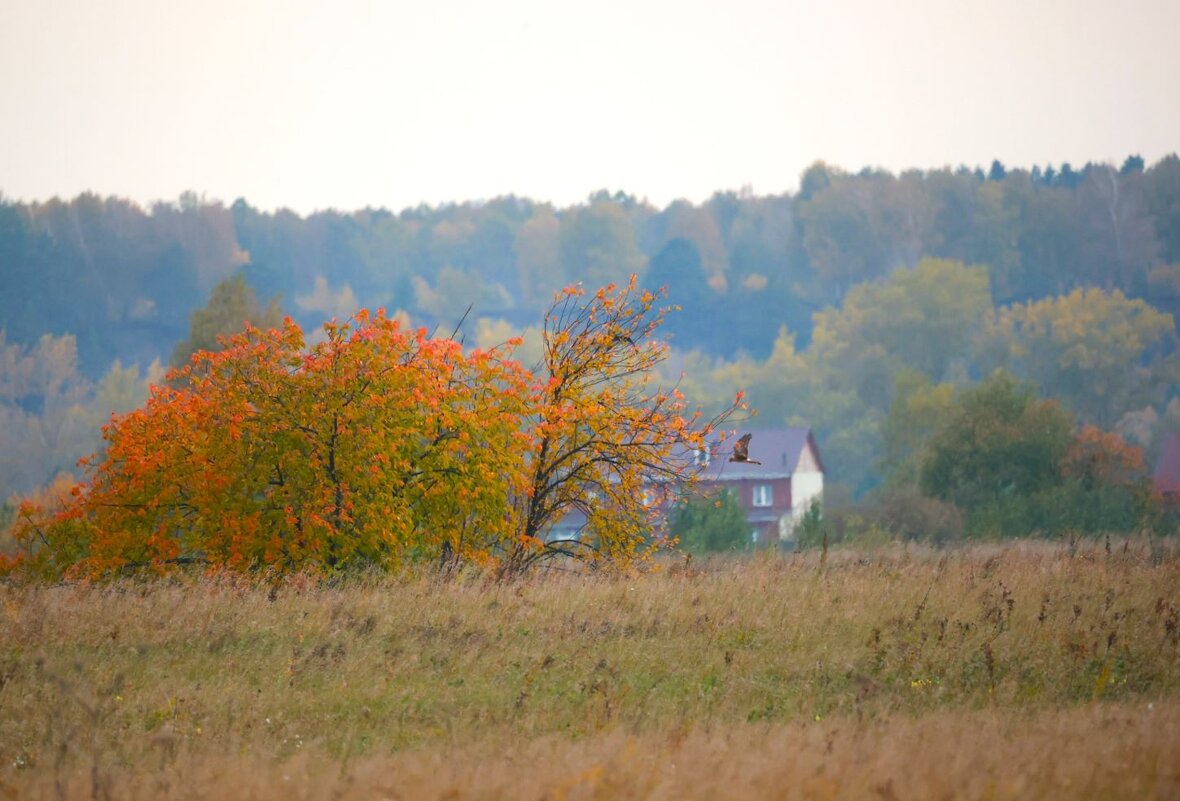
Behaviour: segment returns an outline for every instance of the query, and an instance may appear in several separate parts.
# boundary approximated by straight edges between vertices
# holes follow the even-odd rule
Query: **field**
[[[506,798],[517,799],[699,798],[1177,798],[1180,790],[1180,552],[1175,543],[1097,541],[1075,548],[1048,544],[981,547],[943,552],[903,549],[759,556],[688,565],[670,562],[655,574],[621,576],[550,574],[499,586],[476,575],[352,579],[332,586],[299,577],[274,586],[229,576],[121,582],[106,586],[0,586],[0,798]]]

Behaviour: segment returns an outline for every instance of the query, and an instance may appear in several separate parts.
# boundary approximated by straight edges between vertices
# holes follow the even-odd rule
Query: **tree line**
[[[972,168],[849,172],[819,162],[804,172],[798,193],[773,196],[721,191],[700,205],[679,201],[661,209],[625,193],[602,191],[566,209],[517,197],[403,210],[264,212],[239,199],[228,206],[190,194],[145,208],[121,199],[90,195],[25,204],[0,200],[0,328],[4,333],[6,392],[0,401],[10,453],[41,453],[15,469],[2,493],[43,483],[98,441],[72,423],[105,383],[126,387],[125,399],[92,417],[143,403],[152,360],[178,363],[248,319],[266,328],[287,313],[307,329],[366,305],[430,330],[456,331],[458,339],[485,347],[526,329],[519,355],[530,365],[540,357],[539,330],[528,331],[557,288],[582,282],[593,287],[637,272],[641,286],[668,288],[668,302],[680,308],[663,327],[673,346],[667,377],[687,368],[686,393],[709,405],[719,387],[746,386],[765,423],[799,422],[816,427],[834,479],[859,495],[891,482],[890,417],[912,393],[954,391],[1003,368],[1081,420],[1149,447],[1176,418],[1173,316],[1180,306],[1180,159],[1172,154],[1150,166],[1132,155],[1121,165]],[[35,363],[52,354],[56,369],[41,372],[13,366]]]
[[[850,288],[933,257],[987,265],[994,301],[1005,304],[1067,293],[1080,285],[1119,290],[1172,314],[1180,296],[1180,160],[1173,154],[1148,167],[1132,156],[1119,168],[1104,163],[1061,167],[913,170],[897,175],[869,168],[853,174],[818,162],[804,173],[798,193],[770,196],[721,191],[699,205],[679,200],[661,209],[625,193],[599,191],[580,204],[562,208],[518,197],[402,210],[322,211],[303,217],[286,210],[264,213],[240,198],[228,206],[187,193],[173,203],[157,203],[146,209],[125,200],[86,193],[71,200],[19,203],[0,199],[0,325],[11,342],[33,345],[44,333],[77,335],[81,371],[97,379],[114,360],[148,365],[188,333],[188,318],[221,280],[240,271],[261,299],[279,298],[285,310],[307,327],[363,306],[402,310],[425,325],[454,323],[472,303],[471,326],[484,317],[525,325],[540,315],[553,292],[578,280],[595,287],[637,273],[644,286],[667,285],[684,312],[669,323],[677,346],[726,357],[769,354],[779,327],[784,324],[806,343],[815,312],[841,301]]]

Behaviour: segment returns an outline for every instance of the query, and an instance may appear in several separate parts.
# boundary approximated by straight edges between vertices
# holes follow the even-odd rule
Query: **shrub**
[[[676,538],[683,549],[691,553],[697,553],[746,550],[750,544],[750,530],[745,514],[736,495],[727,488],[710,496],[694,495],[675,503],[669,516],[669,533]]]
[[[797,550],[822,546],[825,534],[825,524],[820,499],[813,499],[797,525],[794,532]]]
[[[962,510],[954,504],[935,498],[924,496],[914,487],[905,487],[884,494],[864,505],[864,515],[872,523],[905,539],[919,540],[941,545],[961,539],[964,533],[964,516]]]

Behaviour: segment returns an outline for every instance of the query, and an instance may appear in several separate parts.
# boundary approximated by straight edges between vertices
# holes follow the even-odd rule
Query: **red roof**
[[[1174,433],[1169,435],[1165,441],[1161,450],[1153,476],[1153,483],[1159,491],[1167,493],[1180,493],[1180,434]]]

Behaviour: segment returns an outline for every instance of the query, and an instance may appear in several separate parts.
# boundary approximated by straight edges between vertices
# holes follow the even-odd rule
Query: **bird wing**
[[[738,439],[734,446],[733,456],[737,460],[746,460],[748,457],[748,449],[752,434],[747,433],[742,437]]]

